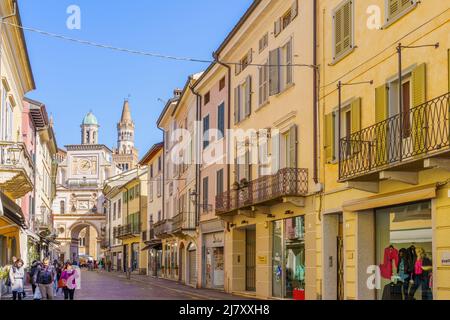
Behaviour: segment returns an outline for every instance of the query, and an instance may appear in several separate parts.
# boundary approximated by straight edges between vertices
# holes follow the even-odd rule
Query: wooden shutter
[[[389,10],[388,18],[387,20],[394,18],[400,14],[409,7],[414,4],[414,0],[389,0],[388,6],[389,6],[388,10]]]
[[[247,54],[248,65],[249,64],[251,64],[253,60],[252,60],[253,58],[253,54],[252,56],[253,51],[254,50],[250,49]]]
[[[375,89],[375,111],[376,123],[382,122],[388,118],[388,88],[385,84]],[[387,126],[378,126],[375,133],[376,140],[375,151],[375,161],[376,165],[381,165],[386,163],[388,155],[387,148],[387,136],[388,130]]]
[[[278,173],[278,172],[280,168],[280,141],[281,137],[279,133],[276,135],[272,136],[271,156],[272,169],[272,173],[274,174]]]
[[[351,105],[351,132],[352,134],[357,132],[361,130],[361,98],[358,98],[352,102]]]
[[[238,86],[235,88],[234,99],[234,119],[236,125],[240,120],[240,86]]]
[[[278,19],[274,22],[274,36],[276,37],[280,34],[282,30],[281,31],[282,25],[282,19],[280,18]]]
[[[289,129],[289,155],[290,159],[289,160],[289,164],[291,168],[297,168],[298,160],[297,153],[298,155],[298,147],[297,149],[298,143],[297,137],[298,133],[297,127],[298,126],[294,125]]]
[[[292,37],[286,45],[286,84],[288,84],[288,85],[293,83],[293,66],[292,68],[293,60],[293,50],[292,41],[293,43]]]
[[[421,64],[413,70],[412,74],[413,96],[413,107],[418,106],[426,102],[426,64]]]
[[[246,80],[246,84],[245,107],[245,117],[246,117],[250,116],[251,112],[252,91],[252,80],[251,76],[248,76]]]
[[[269,84],[270,96],[277,95],[280,91],[280,49],[278,48],[270,52],[269,59],[269,71],[270,69],[269,76]]]
[[[427,116],[426,112],[426,108],[418,108],[413,112],[412,129],[412,133],[414,153],[416,154],[420,153],[425,150],[426,138],[427,134],[426,121]],[[414,69],[412,73],[412,84],[413,88],[412,107],[418,107],[426,102],[426,64],[421,64]]]
[[[334,59],[338,58],[341,54],[353,47],[352,35],[353,37],[353,14],[352,9],[353,5],[352,1],[348,1],[336,10],[334,17],[334,48],[335,50],[334,55]]]
[[[297,17],[298,15],[298,0],[294,0],[291,8],[291,21]]]
[[[258,105],[260,106],[262,105],[264,101],[264,96],[263,98],[264,93],[264,89],[263,87],[264,81],[263,76],[264,78],[264,67],[260,67],[258,68],[259,74],[259,82],[258,99]]]
[[[333,113],[330,113],[325,115],[325,125],[324,123],[325,129],[324,145],[325,151],[325,158],[327,163],[331,163],[333,160],[333,143],[334,139],[333,120]]]

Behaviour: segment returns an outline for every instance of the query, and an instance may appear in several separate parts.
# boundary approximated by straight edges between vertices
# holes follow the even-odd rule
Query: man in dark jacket
[[[54,268],[50,263],[49,257],[43,260],[43,265],[38,266],[33,278],[33,280],[39,287],[43,300],[53,300],[54,296],[53,287],[53,283],[56,277],[56,272]]]
[[[32,263],[29,273],[29,278],[31,283],[33,296],[35,293],[35,292],[37,285],[34,281],[34,276],[36,272],[38,267],[40,264],[41,263],[35,260]]]

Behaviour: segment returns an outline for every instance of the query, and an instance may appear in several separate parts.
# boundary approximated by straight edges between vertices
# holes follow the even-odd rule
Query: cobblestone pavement
[[[148,276],[132,275],[131,279],[127,279],[125,274],[121,273],[101,271],[87,271],[83,270],[81,278],[81,289],[75,292],[75,299],[78,300],[244,300],[245,298],[228,294],[214,290],[192,288],[169,280],[157,279]],[[25,300],[32,300],[31,286],[26,286],[26,296]],[[11,294],[2,296],[2,300],[11,300]],[[54,300],[63,300],[63,296],[60,293]]]

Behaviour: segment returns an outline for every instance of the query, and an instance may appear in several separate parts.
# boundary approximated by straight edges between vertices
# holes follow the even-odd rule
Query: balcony
[[[117,228],[114,233],[114,237],[119,239],[122,240],[137,237],[139,237],[141,233],[141,226],[138,224],[127,224],[129,225],[122,226]]]
[[[186,233],[190,231],[195,231],[197,226],[196,227],[196,223],[195,214],[193,213],[184,212],[175,216],[172,221],[172,229],[171,233],[174,234],[181,234],[179,235]]]
[[[33,161],[23,143],[3,142],[0,142],[0,188],[13,199],[17,199],[22,197],[33,190],[34,180],[34,168]]]
[[[158,222],[153,225],[154,235],[157,238],[163,238],[170,237],[170,233],[172,229],[172,220],[166,219],[168,220],[163,220]]]
[[[425,169],[442,166],[448,167],[450,159],[450,133],[449,129],[450,123],[450,92],[411,109],[403,115],[403,122],[398,114],[384,121],[364,129],[340,140],[339,182],[375,182],[386,179],[393,179],[417,185],[417,172]]]
[[[268,205],[281,202],[283,198],[290,197],[294,198],[299,197],[304,197],[308,191],[308,169],[286,168],[278,171],[278,173],[273,175],[264,176],[258,179],[251,181],[247,184],[226,192],[216,197],[216,213],[221,215],[233,212],[233,211],[247,209],[259,205]]]

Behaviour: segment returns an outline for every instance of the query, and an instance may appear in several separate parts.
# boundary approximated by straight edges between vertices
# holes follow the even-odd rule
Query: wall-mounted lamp
[[[295,213],[294,212],[290,210],[288,210],[284,213],[287,215],[291,215]]]

